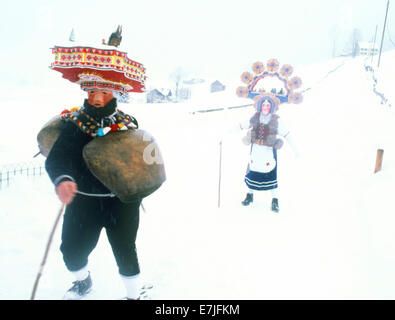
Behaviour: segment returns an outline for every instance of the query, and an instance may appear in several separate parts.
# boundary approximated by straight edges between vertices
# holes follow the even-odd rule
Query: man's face
[[[110,90],[90,89],[88,92],[88,103],[93,106],[98,108],[106,106],[114,97],[112,91]]]

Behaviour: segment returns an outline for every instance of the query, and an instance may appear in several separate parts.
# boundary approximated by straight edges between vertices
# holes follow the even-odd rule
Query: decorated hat
[[[242,74],[241,77],[242,82],[246,84],[246,86],[241,86],[237,88],[236,93],[239,97],[243,97],[253,99],[256,107],[266,99],[275,104],[277,110],[281,103],[292,103],[297,104],[302,102],[303,98],[301,94],[294,91],[300,87],[302,83],[300,78],[295,76],[291,78],[293,71],[292,65],[285,64],[280,68],[279,62],[275,59],[271,59],[266,63],[266,67],[262,62],[255,62],[252,66],[252,73],[247,71]]]
[[[50,68],[61,73],[64,78],[72,82],[80,85],[81,89],[86,90],[94,88],[111,90],[118,93],[123,100],[127,100],[129,92],[145,92],[145,79],[146,81],[145,69],[142,64],[129,58],[126,53],[118,49],[118,47],[122,38],[121,33],[122,29],[118,27],[117,31],[112,33],[108,42],[98,46],[87,46],[83,45],[65,46],[56,46],[51,50],[54,56],[54,60],[51,64]]]

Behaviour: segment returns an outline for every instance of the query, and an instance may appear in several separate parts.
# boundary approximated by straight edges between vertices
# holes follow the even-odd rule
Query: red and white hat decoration
[[[271,59],[267,61],[266,66],[261,62],[255,62],[252,66],[253,73],[246,71],[241,76],[241,81],[248,86],[241,86],[236,89],[236,94],[240,97],[250,98],[256,100],[255,98],[269,93],[274,94],[280,103],[292,103],[297,104],[302,102],[303,100],[302,94],[294,91],[301,87],[302,82],[300,78],[295,76],[290,78],[293,72],[293,67],[287,63],[280,68],[279,62],[275,59]],[[282,89],[282,92],[270,92],[271,88],[267,88],[261,83],[264,83],[264,79],[267,79],[270,78],[278,81]]]
[[[77,46],[68,47],[60,46],[56,46],[51,50],[54,56],[54,60],[50,67],[53,70],[60,72],[64,78],[72,82],[80,85],[83,90],[94,88],[105,89],[111,90],[118,93],[122,96],[127,96],[129,92],[145,92],[145,79],[146,81],[145,69],[142,64],[128,58],[126,53],[110,47],[104,49],[100,49],[91,47]]]

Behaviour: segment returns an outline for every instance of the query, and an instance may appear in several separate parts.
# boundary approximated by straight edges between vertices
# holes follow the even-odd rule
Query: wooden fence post
[[[375,169],[374,173],[378,173],[376,172],[381,171],[382,166],[383,156],[384,150],[382,149],[378,149],[377,151],[376,158],[376,162]]]
[[[219,165],[219,174],[218,191],[218,208],[220,207],[220,203],[221,189],[221,184],[222,166],[222,139],[220,142],[220,148]]]

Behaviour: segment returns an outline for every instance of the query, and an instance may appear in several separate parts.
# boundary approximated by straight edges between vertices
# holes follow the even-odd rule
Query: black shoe
[[[251,193],[247,193],[246,197],[244,201],[242,201],[242,205],[244,206],[248,206],[249,204],[253,202],[253,194]]]
[[[77,300],[81,299],[85,296],[91,291],[92,287],[92,283],[90,275],[90,273],[87,278],[85,280],[73,282],[73,286],[67,291],[63,299],[66,300]]]
[[[277,198],[273,198],[272,201],[272,211],[276,212],[277,214],[279,211],[278,199]]]

